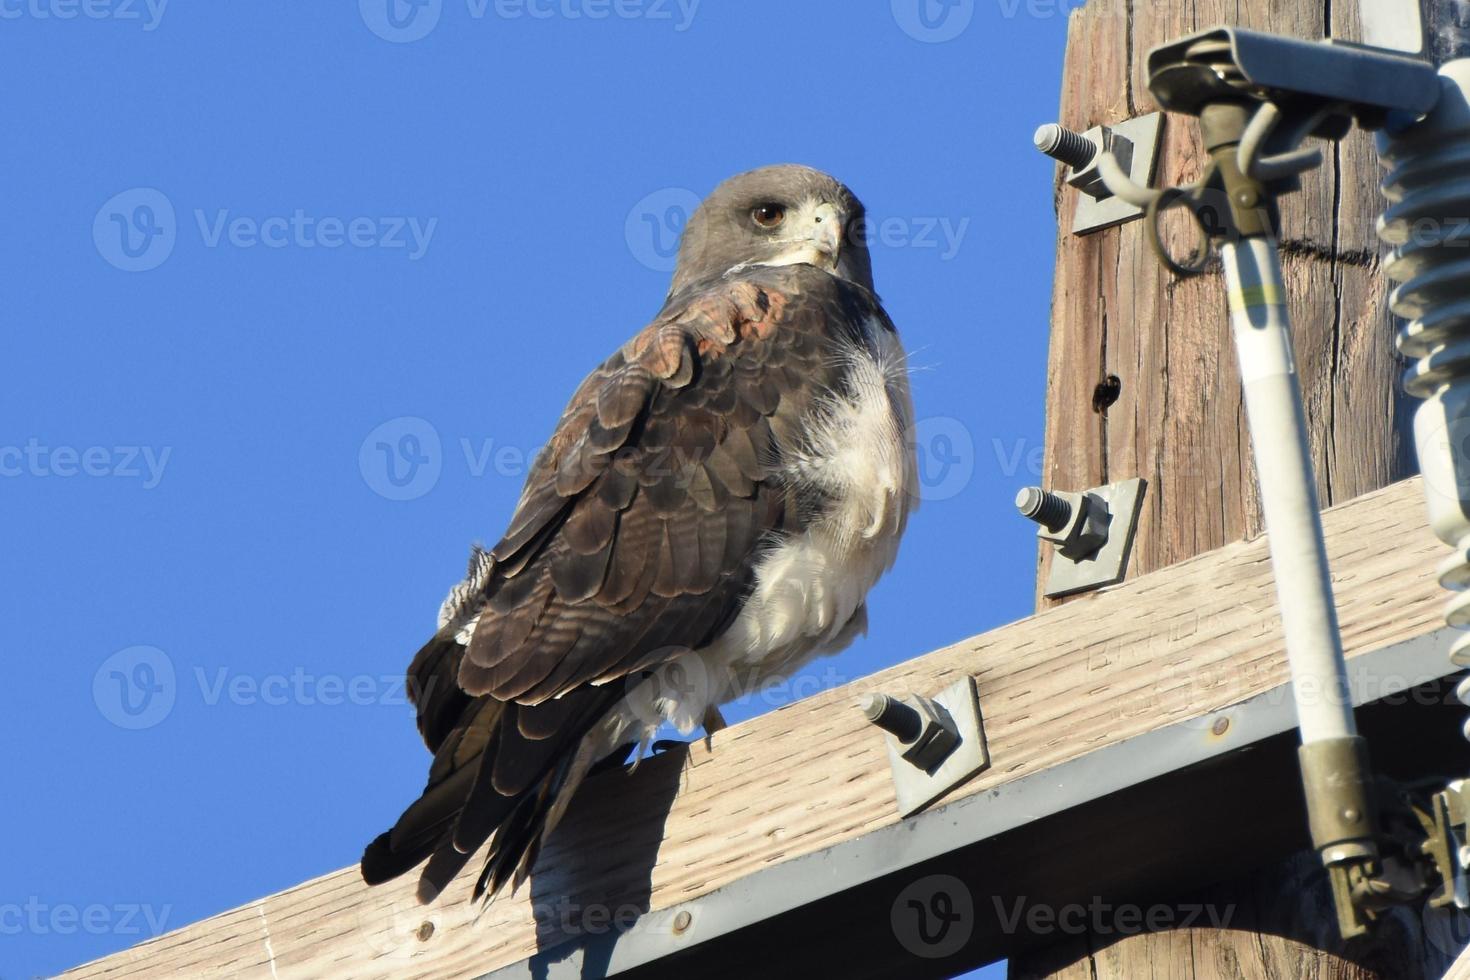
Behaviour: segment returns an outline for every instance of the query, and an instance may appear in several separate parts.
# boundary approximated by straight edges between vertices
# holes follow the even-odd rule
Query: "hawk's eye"
[[[785,209],[782,205],[775,203],[766,203],[757,206],[751,211],[753,221],[761,228],[770,229],[777,227],[783,222],[786,214]]]

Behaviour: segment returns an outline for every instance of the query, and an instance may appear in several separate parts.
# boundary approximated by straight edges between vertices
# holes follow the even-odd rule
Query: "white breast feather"
[[[686,655],[671,672],[661,671],[634,691],[609,718],[605,732],[611,748],[633,727],[647,739],[662,718],[687,735],[701,722],[706,709],[790,673],[818,655],[837,652],[865,629],[864,597],[893,562],[908,514],[917,502],[916,468],[909,436],[913,417],[904,353],[895,335],[875,323],[868,325],[873,348],[854,346],[843,353],[848,391],[829,393],[807,422],[805,443],[785,449],[782,479],[819,491],[831,503],[820,520],[768,551],[756,568],[752,593],[731,627],[709,646]]]
[[[645,742],[665,720],[687,735],[703,720],[706,710],[796,670],[816,656],[838,652],[866,629],[865,595],[894,561],[908,514],[917,504],[917,473],[909,434],[914,423],[905,355],[896,336],[876,322],[867,324],[869,346],[853,345],[841,352],[846,389],[827,393],[806,421],[804,443],[784,448],[783,469],[776,478],[818,493],[829,503],[818,521],[768,550],[756,567],[751,595],[732,625],[711,645],[685,655],[630,692],[603,723],[586,756],[592,759],[624,742],[630,732]],[[476,547],[467,579],[453,590],[441,609],[440,626],[464,614],[466,597],[477,593],[494,563]],[[455,639],[463,645],[473,633],[477,617],[463,623]]]

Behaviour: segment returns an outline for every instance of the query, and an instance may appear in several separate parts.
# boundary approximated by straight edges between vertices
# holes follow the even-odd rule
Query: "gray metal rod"
[[[1222,246],[1221,255],[1226,275],[1233,335],[1237,348],[1275,580],[1303,744],[1356,734],[1312,468],[1276,243],[1268,238],[1248,238]]]

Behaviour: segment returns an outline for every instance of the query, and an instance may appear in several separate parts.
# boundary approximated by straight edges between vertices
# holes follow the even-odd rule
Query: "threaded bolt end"
[[[1036,147],[1042,152],[1066,164],[1074,170],[1080,170],[1088,166],[1097,154],[1097,146],[1085,136],[1053,122],[1042,126],[1035,131],[1034,140]]]
[[[1015,502],[1017,508],[1021,515],[1044,526],[1050,531],[1055,532],[1064,527],[1071,517],[1072,509],[1070,504],[1064,499],[1055,494],[1038,487],[1027,487],[1018,492]]]
[[[895,699],[883,694],[875,694],[864,697],[861,707],[868,720],[898,738],[900,742],[909,743],[918,738],[923,729],[922,719],[913,708]]]

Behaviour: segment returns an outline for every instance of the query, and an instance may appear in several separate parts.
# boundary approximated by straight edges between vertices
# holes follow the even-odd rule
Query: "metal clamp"
[[[1068,166],[1066,182],[1079,190],[1072,228],[1074,234],[1084,234],[1140,217],[1145,211],[1131,196],[1118,196],[1103,171],[1105,167],[1113,168],[1132,184],[1147,187],[1154,178],[1164,114],[1155,112],[1111,125],[1096,126],[1080,134],[1057,124],[1045,124],[1035,132],[1034,141],[1038,149]]]
[[[1123,579],[1135,534],[1146,484],[1140,477],[1077,493],[1047,491],[1037,487],[1026,487],[1017,494],[1016,505],[1021,515],[1038,523],[1037,538],[1057,546],[1044,594],[1053,598],[1114,584]]]
[[[1428,812],[1418,814],[1427,837],[1421,846],[1422,852],[1436,870],[1440,885],[1428,896],[1431,907],[1441,908],[1453,906],[1462,909],[1470,908],[1470,787],[1464,779],[1451,781],[1446,789],[1431,796]]]
[[[899,812],[905,817],[917,812],[990,765],[974,678],[967,676],[930,698],[914,695],[902,699],[883,694],[867,695],[860,706],[867,718],[884,731]]]

